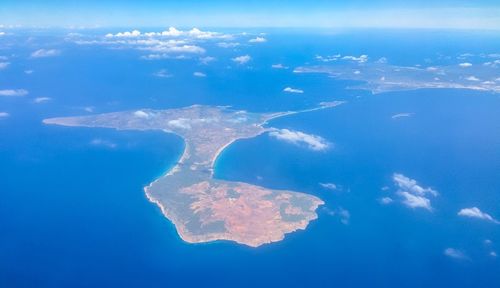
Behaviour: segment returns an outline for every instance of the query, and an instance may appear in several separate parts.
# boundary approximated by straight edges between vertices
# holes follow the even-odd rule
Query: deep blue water
[[[2,45],[0,55],[11,55],[8,69],[0,71],[0,89],[23,88],[31,91],[27,97],[0,98],[0,111],[8,111],[11,116],[0,121],[0,287],[314,287],[498,287],[500,283],[500,259],[487,255],[492,251],[500,252],[500,225],[456,216],[461,208],[477,206],[499,219],[500,212],[500,95],[491,93],[459,90],[423,90],[372,94],[366,91],[344,89],[352,83],[329,78],[324,75],[297,75],[288,70],[271,69],[270,64],[281,63],[293,67],[312,61],[317,54],[367,54],[374,59],[385,56],[398,65],[420,64],[441,54],[456,56],[462,53],[499,53],[500,38],[487,32],[405,31],[348,31],[322,32],[269,30],[267,43],[257,46],[242,46],[235,51],[208,46],[207,53],[219,59],[213,65],[201,66],[194,60],[139,60],[140,52],[132,50],[111,50],[98,46],[79,46],[59,40],[62,31],[48,32],[18,31],[20,42],[25,36],[63,51],[57,58],[27,59],[34,48],[28,45]],[[217,178],[243,181],[273,188],[296,190],[316,195],[325,200],[326,205],[318,210],[319,218],[304,231],[289,234],[284,241],[254,249],[228,242],[191,245],[181,241],[171,223],[144,196],[142,188],[173,165],[182,151],[182,139],[158,132],[136,132],[45,126],[40,121],[46,117],[88,114],[83,107],[91,107],[95,113],[141,108],[169,108],[195,104],[228,105],[252,111],[277,111],[310,107],[320,101],[345,100],[346,104],[332,109],[300,114],[273,120],[272,127],[297,130],[322,136],[335,145],[331,150],[318,152],[282,142],[266,135],[238,141],[224,152],[217,161]],[[434,212],[409,209],[397,201],[387,206],[380,205],[378,199],[387,195],[397,199],[391,177],[396,171],[440,192],[432,201]],[[235,67],[228,69],[230,58],[242,54],[252,55],[251,68]],[[448,246],[465,252],[469,259],[453,259],[442,254]],[[340,208],[348,210],[351,216],[347,225],[328,213]],[[285,86],[299,87],[307,91],[302,95],[281,93]],[[166,69],[175,76],[161,79],[150,76],[160,69]],[[319,186],[323,182],[332,182],[341,187],[340,191],[330,191]],[[394,121],[390,116],[409,111],[414,116]],[[33,104],[34,97],[52,97],[52,102]],[[192,71],[204,71],[209,77],[193,80]],[[449,59],[440,57],[439,63],[446,64]],[[30,76],[23,73],[28,69],[35,71]]]

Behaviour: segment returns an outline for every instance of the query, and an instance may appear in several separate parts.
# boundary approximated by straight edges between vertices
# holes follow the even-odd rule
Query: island
[[[340,101],[320,103],[318,107],[306,110],[271,113],[252,113],[241,110],[233,110],[228,107],[196,105],[184,108],[161,110],[145,109],[86,116],[53,118],[42,120],[46,124],[87,127],[102,127],[123,130],[159,130],[181,136],[185,141],[184,151],[177,164],[165,174],[144,188],[147,198],[159,207],[164,215],[174,224],[179,235],[185,241],[191,243],[200,243],[221,240],[228,240],[254,247],[284,239],[285,234],[308,227],[309,222],[317,218],[316,209],[324,203],[321,199],[308,194],[292,191],[270,189],[246,183],[214,179],[214,163],[223,149],[238,139],[255,137],[272,129],[264,126],[269,120],[291,114],[333,107],[343,103]]]

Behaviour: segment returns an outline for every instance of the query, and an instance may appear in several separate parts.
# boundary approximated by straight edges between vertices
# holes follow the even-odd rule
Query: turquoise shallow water
[[[355,31],[350,34],[320,35],[270,31],[273,45],[245,48],[254,58],[253,68],[226,72],[224,60],[206,69],[210,76],[195,83],[191,76],[193,70],[201,69],[196,62],[167,60],[155,62],[140,61],[136,52],[124,51],[120,53],[97,47],[74,47],[67,43],[59,44],[66,52],[59,57],[38,60],[19,60],[1,74],[0,87],[25,87],[32,94],[23,98],[0,98],[1,110],[9,111],[10,117],[0,121],[0,287],[173,287],[184,286],[253,287],[257,286],[398,287],[496,287],[500,280],[500,263],[488,253],[500,251],[499,225],[477,220],[460,218],[456,214],[461,208],[476,206],[500,219],[500,97],[493,93],[458,90],[419,90],[371,95],[368,91],[346,90],[349,81],[336,81],[322,75],[301,75],[269,69],[270,64],[279,61],[292,66],[309,61],[318,53],[344,53],[388,56],[401,65],[419,62],[438,53],[489,52],[498,50],[498,38],[486,35],[476,36],[425,32],[406,38],[395,32],[388,33]],[[95,113],[144,107],[165,108],[195,104],[230,105],[251,111],[274,111],[305,108],[326,100],[346,100],[346,104],[335,108],[276,119],[270,123],[273,127],[297,130],[321,136],[333,144],[331,149],[320,152],[279,141],[265,134],[255,138],[237,141],[223,152],[217,162],[216,177],[314,194],[327,202],[318,211],[320,217],[305,230],[288,235],[284,241],[254,249],[228,242],[189,245],[179,239],[172,224],[163,217],[159,209],[145,198],[143,188],[175,163],[184,148],[180,137],[156,132],[136,132],[45,126],[40,121],[46,117],[85,114],[84,107],[92,106]],[[432,200],[433,212],[409,209],[400,203],[391,177],[396,172],[415,179],[424,187],[433,187],[440,195]],[[161,68],[176,72],[174,78],[154,79],[150,74]],[[452,259],[442,253],[451,247],[464,252],[467,259]],[[305,89],[305,95],[285,95],[280,90],[291,85]],[[41,105],[32,104],[34,97],[50,96],[54,101]],[[383,206],[377,200],[385,195],[396,199],[391,205]],[[229,52],[212,49],[211,53],[222,59],[233,56]],[[340,188],[333,192],[319,186],[326,181],[334,183]],[[393,120],[391,116],[403,112],[414,113],[412,117]],[[35,71],[31,78],[22,77],[22,71],[29,67]],[[407,51],[416,42],[427,48],[418,51]],[[350,216],[344,224],[340,211],[348,211]]]

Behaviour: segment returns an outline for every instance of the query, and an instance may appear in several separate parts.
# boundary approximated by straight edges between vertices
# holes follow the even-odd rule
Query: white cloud
[[[460,250],[458,250],[454,248],[446,248],[443,253],[447,256],[451,258],[462,260],[465,260],[469,258],[465,255],[465,253]]]
[[[232,36],[216,32],[207,31],[203,31],[197,28],[194,28],[188,31],[183,31],[179,30],[174,27],[170,27],[166,30],[161,32],[147,32],[143,33],[138,30],[127,31],[114,34],[109,33],[104,36],[109,39],[112,38],[143,38],[166,37],[181,37],[197,39],[211,39],[215,38],[219,39],[230,38]]]
[[[362,55],[358,57],[352,56],[345,56],[341,58],[344,60],[346,60],[355,61],[359,63],[364,63],[368,61],[368,56],[366,55]]]
[[[207,56],[205,57],[203,57],[199,59],[200,63],[204,65],[208,65],[210,63],[217,60],[216,59],[215,57]]]
[[[277,69],[287,69],[290,67],[285,66],[282,64],[275,64],[271,65],[272,68]]]
[[[318,55],[314,58],[317,60],[323,62],[331,62],[336,61],[342,57],[340,54],[336,54],[338,55],[324,56]],[[350,57],[352,57],[351,55]]]
[[[53,100],[49,97],[38,97],[34,99],[34,102],[40,104],[38,103],[43,103]]]
[[[28,75],[32,74],[34,71],[32,70],[25,70],[24,73]]]
[[[177,44],[173,43],[167,43],[169,44],[161,43],[163,44],[155,45],[147,45],[144,47],[138,49],[140,50],[144,50],[162,53],[182,53],[197,54],[201,54],[205,53],[205,49],[199,46],[193,45],[181,45],[177,46]]]
[[[410,178],[398,173],[393,173],[393,180],[398,188],[396,194],[402,198],[402,203],[408,207],[413,208],[423,208],[432,211],[431,201],[426,195],[434,196],[434,197],[438,195],[438,192],[430,188],[423,188],[422,186],[418,185],[416,180]]]
[[[232,62],[233,61],[241,65],[242,65],[250,61],[251,60],[251,56],[247,55],[242,55],[244,56],[240,56],[233,58],[232,57]]]
[[[201,31],[201,30],[197,28],[193,28],[188,32],[186,33],[190,36],[201,39],[223,38],[227,38],[229,37],[220,33],[207,31]]]
[[[464,62],[466,63],[460,63],[459,66],[465,68],[473,66],[471,63]]]
[[[236,42],[220,42],[216,44],[218,45],[217,46],[221,47],[222,48],[234,48],[240,45],[240,43]]]
[[[396,185],[402,190],[410,192],[410,193],[425,196],[423,195],[429,194],[433,196],[437,196],[438,192],[428,187],[429,188],[423,188],[422,186],[418,185],[416,180],[410,178],[405,176],[405,175],[397,173],[393,173],[393,179]]]
[[[190,58],[184,55],[178,55],[174,56],[169,54],[164,53],[160,53],[158,54],[150,54],[141,56],[140,58],[144,60],[153,60],[172,59],[176,59],[180,60],[184,59],[188,59]]]
[[[164,36],[168,36],[177,37],[182,35],[182,31],[177,30],[175,27],[169,27],[169,29],[160,33],[162,34],[160,35]]]
[[[0,96],[13,97],[21,96],[25,96],[29,94],[29,93],[27,90],[23,89],[8,89],[4,90],[0,90]]]
[[[154,73],[153,72],[153,76],[161,78],[169,78],[174,76],[167,71],[168,70],[163,69],[158,71]]]
[[[480,79],[474,76],[470,76],[464,79],[467,79],[465,80],[472,81],[476,81],[474,82],[479,81],[480,81]]]
[[[7,68],[10,64],[9,62],[0,62],[0,70]]]
[[[31,55],[32,58],[37,58],[52,57],[57,56],[61,54],[61,51],[56,49],[41,49],[34,51]]]
[[[262,43],[268,41],[263,37],[255,37],[257,38],[250,39],[249,42],[252,43]]]
[[[320,186],[326,189],[333,190],[337,190],[338,188],[336,184],[332,183],[319,183]]]
[[[113,149],[117,147],[118,146],[114,143],[110,141],[99,138],[97,138],[90,141],[90,144],[94,146],[101,146]]]
[[[134,112],[134,116],[138,118],[146,119],[150,117],[149,113],[145,112],[141,110],[138,110]]]
[[[497,253],[494,251],[492,251],[488,254],[492,257],[497,257]]]
[[[379,199],[379,202],[384,205],[387,205],[392,203],[393,201],[393,199],[389,197],[383,197]]]
[[[474,218],[480,219],[492,222],[498,224],[500,224],[500,222],[494,218],[490,215],[481,211],[480,209],[476,207],[471,207],[473,208],[467,208],[461,209],[458,213],[459,216]]]
[[[0,119],[9,117],[11,115],[9,113],[5,112],[0,112]]]
[[[334,210],[331,210],[327,208],[326,207],[326,211],[329,215],[334,216],[339,216],[340,218],[340,222],[345,225],[348,225],[350,220],[351,215],[349,211],[341,207],[338,208]]]
[[[405,191],[400,191],[396,193],[402,197],[403,197],[403,204],[411,208],[422,208],[426,209],[430,211],[432,210],[431,201],[427,198],[422,196],[418,196]]]
[[[399,114],[395,114],[390,117],[393,119],[395,119],[405,117],[410,117],[414,115],[414,113],[397,113]]]
[[[301,132],[297,131],[293,131],[286,129],[280,129],[282,130],[275,129],[269,133],[270,136],[283,141],[298,145],[302,144],[306,144],[309,149],[316,151],[322,151],[327,149],[331,146],[326,140],[319,136],[308,134]]]
[[[191,129],[191,127],[190,120],[186,118],[178,118],[180,119],[170,120],[168,123],[168,125],[174,128],[179,128],[189,130],[187,129]]]
[[[0,36],[4,36],[5,34],[5,32],[0,32]]]
[[[116,34],[113,34],[109,33],[105,35],[105,37],[110,38],[116,37],[121,38],[126,38],[137,37],[141,36],[141,32],[138,30],[134,30],[132,31],[120,32]]]
[[[193,76],[198,77],[206,77],[206,74],[202,72],[195,72],[194,71]]]
[[[291,93],[295,93],[300,94],[304,93],[304,91],[300,89],[290,88],[292,87],[287,87],[283,89],[284,92]]]

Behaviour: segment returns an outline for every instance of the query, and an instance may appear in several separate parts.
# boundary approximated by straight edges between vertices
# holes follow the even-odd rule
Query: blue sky
[[[291,0],[287,1],[265,0],[230,1],[226,0],[198,1],[191,0],[177,1],[121,1],[113,0],[109,1],[35,0],[2,0],[0,6],[0,24],[7,25],[46,26],[83,26],[88,27],[101,26],[176,26],[229,27],[394,27],[406,28],[410,27],[429,28],[473,28],[500,29],[500,1],[488,0],[467,1],[463,0],[422,1],[368,0],[331,1],[320,0],[312,1]]]

